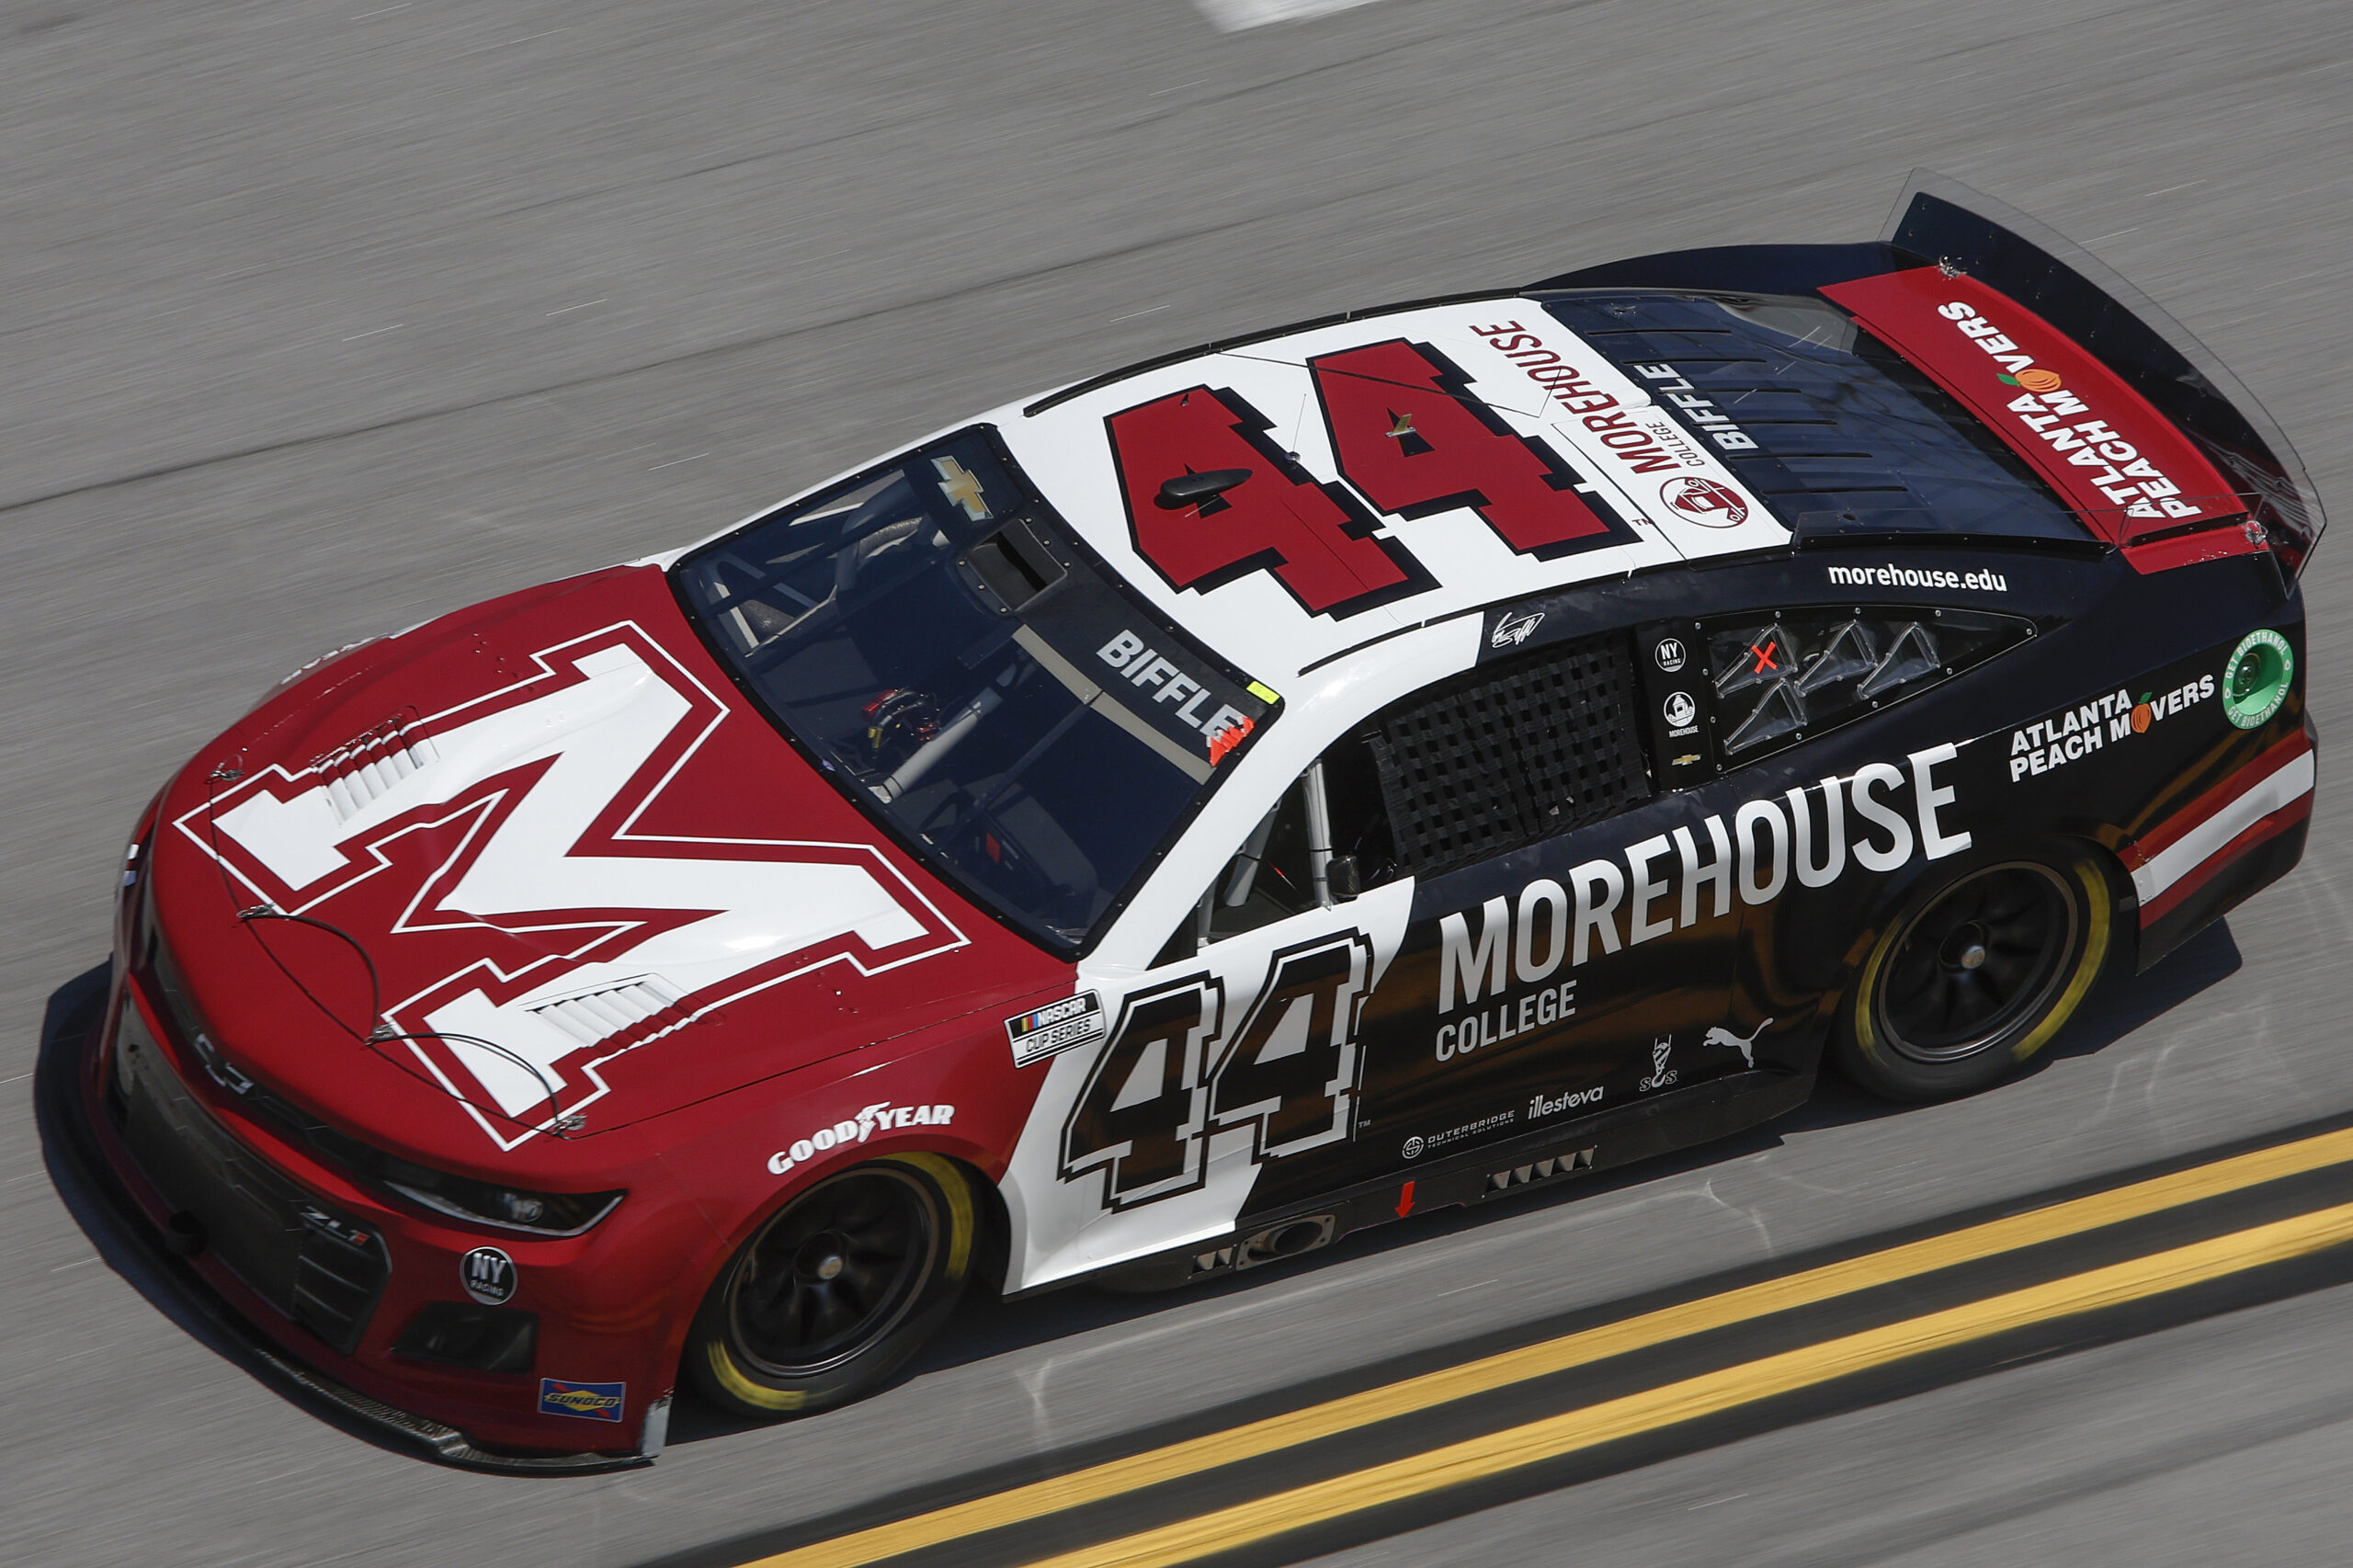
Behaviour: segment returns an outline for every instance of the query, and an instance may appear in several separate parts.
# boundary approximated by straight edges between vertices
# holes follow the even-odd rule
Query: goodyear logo
[[[541,1378],[539,1404],[540,1414],[620,1423],[625,1397],[626,1382],[578,1382],[551,1378]]]

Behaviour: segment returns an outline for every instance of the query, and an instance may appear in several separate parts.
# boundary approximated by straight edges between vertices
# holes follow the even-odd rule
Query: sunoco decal
[[[565,1416],[620,1424],[625,1403],[626,1382],[585,1382],[542,1377],[540,1381],[538,1408],[540,1415]]]

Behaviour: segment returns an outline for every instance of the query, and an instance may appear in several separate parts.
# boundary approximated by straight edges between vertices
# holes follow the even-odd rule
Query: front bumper
[[[152,1046],[156,1027],[119,970],[109,994],[65,1041],[54,1090],[43,1092],[44,1113],[85,1193],[102,1206],[115,1240],[140,1256],[148,1278],[242,1353],[249,1369],[301,1403],[322,1405],[452,1466],[512,1473],[590,1473],[650,1465],[667,1436],[667,1389],[626,1412],[630,1421],[581,1436],[608,1437],[609,1447],[559,1450],[550,1442],[574,1423],[551,1421],[529,1410],[538,1378],[407,1366],[387,1353],[402,1320],[417,1307],[416,1253],[448,1252],[449,1279],[457,1278],[455,1258],[481,1238],[460,1233],[435,1240],[435,1231],[343,1192],[311,1191],[212,1123],[213,1146],[159,1159],[151,1133],[143,1165],[108,1096],[112,1054],[128,1036]],[[171,1221],[191,1200],[208,1208],[221,1243],[188,1257],[173,1243]],[[328,1222],[325,1238],[269,1236],[271,1210],[313,1205]],[[379,1275],[349,1267],[355,1256],[370,1250],[380,1257]],[[165,1081],[160,1098],[196,1101],[184,1085]],[[160,1052],[145,1073],[178,1075]],[[205,1188],[166,1194],[158,1182]],[[210,1181],[190,1167],[215,1162]]]

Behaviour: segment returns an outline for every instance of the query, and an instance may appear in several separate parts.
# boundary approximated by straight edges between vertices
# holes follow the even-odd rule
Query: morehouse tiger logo
[[[1685,475],[1665,482],[1661,488],[1661,499],[1677,517],[1706,528],[1733,528],[1745,521],[1749,510],[1737,493],[1726,485],[1703,476]]]
[[[870,975],[965,945],[968,938],[872,846],[788,838],[676,837],[637,826],[661,795],[692,776],[695,756],[728,714],[727,705],[631,621],[539,651],[529,677],[413,722],[385,727],[296,770],[275,765],[240,780],[176,824],[249,892],[257,917],[281,914],[322,921],[363,938],[380,986],[380,1041],[412,1052],[502,1148],[564,1124],[609,1091],[599,1068],[724,1005],[835,961]]]

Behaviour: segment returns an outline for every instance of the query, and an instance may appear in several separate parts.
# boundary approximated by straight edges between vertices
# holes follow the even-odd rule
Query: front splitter
[[[169,1291],[173,1304],[200,1321],[237,1351],[244,1369],[296,1403],[326,1408],[393,1437],[429,1459],[457,1468],[508,1474],[580,1475],[646,1467],[658,1455],[665,1407],[648,1417],[649,1451],[623,1454],[589,1452],[517,1455],[483,1449],[457,1427],[390,1405],[299,1361],[275,1344],[187,1262],[165,1250],[156,1233],[97,1143],[82,1090],[84,1067],[105,1018],[107,994],[101,986],[94,998],[73,1009],[42,1047],[35,1075],[35,1112],[42,1139],[87,1203],[69,1206],[86,1223],[104,1224],[108,1241],[139,1256],[155,1288]]]

